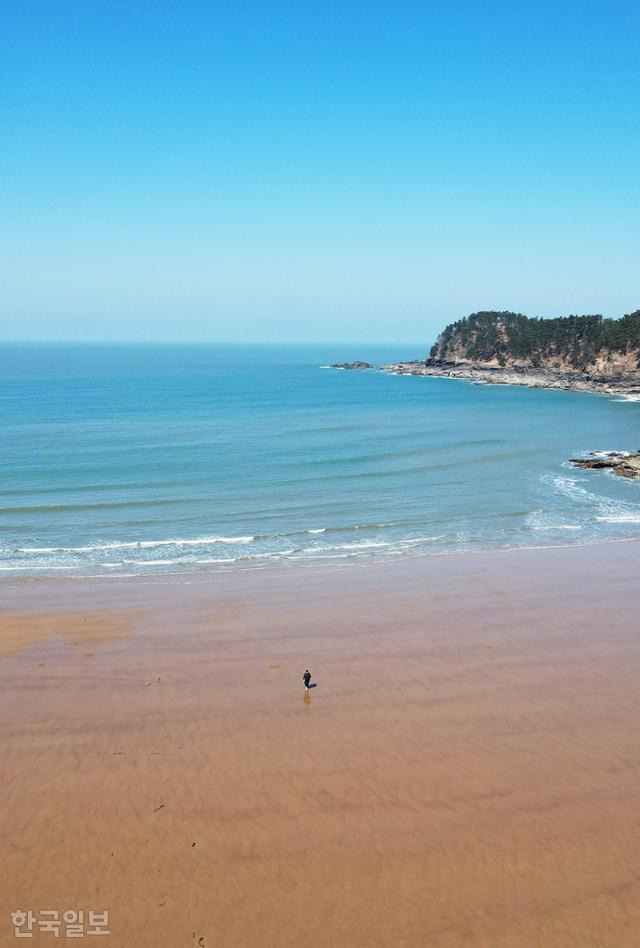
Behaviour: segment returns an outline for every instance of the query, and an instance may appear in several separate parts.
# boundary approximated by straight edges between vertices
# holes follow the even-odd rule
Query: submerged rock
[[[593,452],[584,458],[576,459],[570,459],[570,463],[578,467],[589,469],[609,469],[620,476],[635,479],[640,479],[640,451],[632,454],[621,452],[605,451],[607,452]]]

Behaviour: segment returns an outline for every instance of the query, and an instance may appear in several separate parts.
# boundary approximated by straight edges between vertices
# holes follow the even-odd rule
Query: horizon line
[[[44,339],[0,339],[0,345],[175,345],[217,345],[240,346],[328,346],[375,345],[379,346],[390,345],[396,346],[413,345],[429,345],[425,342],[388,340],[380,341],[349,340],[345,341],[333,340],[305,341],[290,340],[276,341],[263,340],[249,341],[244,340],[166,339],[157,340],[133,339]]]

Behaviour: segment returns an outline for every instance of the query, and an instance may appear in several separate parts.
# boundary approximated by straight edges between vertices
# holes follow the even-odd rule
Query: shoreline
[[[379,371],[400,375],[411,375],[459,379],[477,384],[510,385],[544,389],[551,389],[621,397],[630,401],[640,401],[640,372],[609,377],[600,375],[596,377],[586,372],[523,367],[507,367],[461,362],[442,362],[430,364],[423,360],[410,361],[378,366]]]
[[[432,559],[441,559],[488,556],[557,550],[640,542],[640,528],[637,535],[618,537],[594,538],[555,543],[515,546],[466,548],[393,554],[375,553],[353,555],[320,557],[294,561],[284,560],[264,565],[235,563],[208,569],[152,570],[124,573],[113,572],[93,573],[54,572],[35,575],[0,575],[0,589],[13,586],[22,587],[70,582],[119,581],[151,580],[167,583],[174,579],[182,582],[199,578],[206,582],[207,577],[227,577],[242,573],[276,575],[287,575],[291,572],[322,570],[333,572],[359,568],[392,566]]]

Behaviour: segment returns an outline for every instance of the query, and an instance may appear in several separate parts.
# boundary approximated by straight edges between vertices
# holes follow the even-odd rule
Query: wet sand
[[[488,948],[637,947],[640,943],[640,630],[638,621],[640,541],[563,549],[423,558],[336,568],[310,567],[186,576],[3,583],[0,588],[0,760],[2,766],[0,860],[0,945],[17,944],[8,914],[15,909],[109,911],[111,936],[90,941],[125,948],[260,946],[428,946]],[[318,686],[305,695],[300,677],[308,665]],[[52,934],[36,934],[29,944],[55,944]]]

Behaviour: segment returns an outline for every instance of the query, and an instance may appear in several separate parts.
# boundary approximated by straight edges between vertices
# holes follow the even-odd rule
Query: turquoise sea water
[[[374,348],[365,346],[305,347],[7,345],[0,347],[0,575],[13,576],[189,571],[301,562],[511,547],[556,545],[640,535],[640,483],[568,467],[565,459],[585,451],[640,448],[640,404],[598,396],[364,372],[344,372],[323,368],[328,362],[364,358],[375,362],[419,356],[427,346]]]

